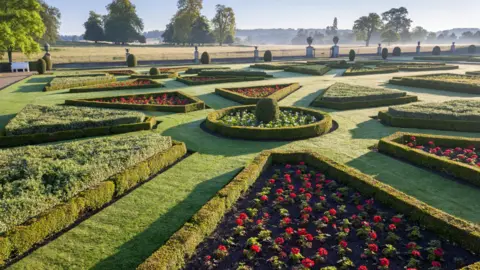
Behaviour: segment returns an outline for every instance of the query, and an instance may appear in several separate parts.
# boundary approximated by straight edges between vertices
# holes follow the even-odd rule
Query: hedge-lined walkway
[[[167,171],[50,243],[42,247],[11,267],[13,269],[77,269],[81,268],[112,269],[133,269],[156,249],[218,190],[234,176],[247,162],[262,150],[280,147],[292,149],[311,149],[337,161],[346,163],[427,203],[449,213],[480,224],[480,190],[466,184],[450,180],[428,171],[371,151],[367,149],[381,138],[401,129],[390,127],[386,127],[369,117],[378,113],[378,108],[371,109],[332,112],[333,119],[340,124],[339,130],[324,136],[296,142],[257,142],[226,139],[207,134],[200,128],[200,124],[210,110],[193,112],[186,114],[154,113],[161,122],[157,131],[186,143],[188,148],[197,152]],[[10,87],[0,93],[0,128],[27,103],[46,104],[59,103],[68,98],[79,98],[108,96],[140,92],[135,90],[77,94],[49,93],[38,92],[45,83],[26,81]],[[391,78],[391,74],[354,77],[337,77],[334,70],[320,77],[274,71],[274,75],[282,77],[267,81],[279,84],[299,81],[303,87],[280,102],[281,105],[308,106],[322,90],[336,81],[371,86],[376,86]],[[229,86],[233,84],[186,87],[180,83],[167,80],[167,90],[178,89],[199,97],[211,107],[217,109],[238,104],[213,94],[217,86]],[[392,87],[414,93],[423,101],[439,101],[475,97],[467,94],[403,87]],[[479,134],[409,129],[400,130],[413,132],[476,137]],[[476,66],[463,66],[455,73],[463,73],[467,70],[474,70]],[[241,82],[234,86],[252,86],[260,82]],[[141,93],[159,91],[153,88]],[[431,72],[419,72],[414,74],[435,73]],[[397,76],[408,74],[400,72]],[[30,90],[23,93],[22,89]]]

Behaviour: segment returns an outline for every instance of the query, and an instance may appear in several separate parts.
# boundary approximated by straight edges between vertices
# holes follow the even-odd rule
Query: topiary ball
[[[203,52],[201,56],[200,62],[203,64],[209,64],[211,63],[211,59],[208,53],[209,52]]]
[[[441,48],[439,46],[435,46],[432,51],[432,55],[440,55],[441,53]]]
[[[154,75],[159,75],[160,73],[158,69],[154,67],[153,67],[149,70],[149,74],[153,76]]]
[[[388,56],[388,49],[387,48],[383,48],[382,50],[382,54],[381,54],[383,59],[386,60]]]
[[[46,69],[47,71],[52,70],[53,66],[53,63],[50,55],[49,54],[45,54],[43,58],[41,58],[45,61],[46,65]]]
[[[265,51],[263,59],[264,59],[264,62],[271,62],[273,60],[273,56],[271,51],[270,50],[266,50],[268,51]]]
[[[45,74],[47,67],[45,60],[41,59],[38,59],[37,64],[37,70],[39,74]]]
[[[349,59],[350,61],[354,61],[355,60],[356,54],[354,50],[352,50],[354,49],[350,50],[349,55]]]
[[[129,54],[127,58],[127,66],[130,67],[136,67],[137,65],[137,59],[135,55],[133,54]]]
[[[395,56],[400,56],[401,54],[401,48],[399,47],[395,47],[393,50],[392,55]]]
[[[468,48],[468,53],[471,54],[475,54],[476,52],[476,46],[474,45],[470,45]]]
[[[271,98],[262,98],[257,103],[255,112],[256,118],[258,122],[262,122],[265,124],[278,119],[280,115],[280,110],[278,104],[276,100]]]

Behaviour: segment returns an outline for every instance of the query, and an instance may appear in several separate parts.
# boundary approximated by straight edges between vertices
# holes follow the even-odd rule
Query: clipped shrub
[[[334,36],[333,41],[335,45],[339,42],[339,37],[338,36]]]
[[[208,53],[209,52],[203,52],[201,56],[201,59],[200,60],[202,64],[209,64],[211,63],[211,59]]]
[[[45,73],[47,68],[45,60],[41,59],[38,59],[37,64],[37,70],[39,74],[43,74]]]
[[[395,56],[400,56],[401,54],[401,48],[399,47],[395,47],[393,50],[392,55]]]
[[[155,75],[159,75],[160,73],[158,69],[154,67],[152,67],[149,72],[149,74],[153,76]]]
[[[341,65],[347,65],[347,62],[344,60],[342,60],[338,63]],[[352,59],[351,61],[353,61]]]
[[[255,114],[258,122],[268,123],[279,118],[280,112],[280,110],[278,104],[276,100],[271,98],[264,98],[259,100],[256,106]]]
[[[129,54],[127,58],[127,66],[130,67],[136,67],[137,65],[137,59],[135,55],[133,54]]]
[[[356,54],[354,50],[352,50],[354,49],[350,50],[349,55],[349,59],[350,61],[354,61],[355,60]]]
[[[264,56],[264,62],[271,62],[273,59],[272,52],[270,50],[266,50],[268,51],[265,51]]]
[[[387,48],[383,48],[382,51],[382,57],[385,61],[387,59],[388,55],[388,49]]]
[[[476,46],[474,45],[470,45],[468,48],[468,53],[471,54],[475,54],[476,52]]]
[[[432,55],[440,55],[441,53],[441,48],[439,46],[435,46],[432,51]]]
[[[53,66],[53,65],[50,55],[48,55],[46,54],[42,59],[45,61],[46,65],[46,69],[47,71],[52,70]]]

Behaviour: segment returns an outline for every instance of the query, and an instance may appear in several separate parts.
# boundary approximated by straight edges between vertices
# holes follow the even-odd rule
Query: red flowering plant
[[[328,254],[328,250],[322,247],[323,248],[319,248],[314,258],[315,260],[316,261],[320,263],[325,263],[327,260]]]
[[[362,253],[362,258],[372,257],[376,257],[379,251],[379,248],[377,244],[371,243],[372,244],[368,244],[367,248],[365,248],[363,254]]]
[[[225,89],[245,96],[257,98],[270,96],[272,94],[284,88],[289,85],[275,85],[271,86],[259,86],[249,87],[237,88],[233,88]]]
[[[223,259],[225,257],[229,254],[228,251],[227,247],[224,245],[219,245],[217,249],[215,250],[214,254],[217,259]]]
[[[300,262],[304,257],[301,253],[301,251],[300,249],[296,247],[292,247],[290,250],[290,259],[296,263]]]
[[[443,258],[445,253],[441,246],[441,242],[437,240],[433,240],[428,243],[428,247],[426,249],[428,253],[428,257],[427,258],[431,261],[443,261]]]
[[[300,269],[307,270],[312,268],[313,266],[314,268],[315,263],[314,261],[308,258],[304,258],[301,262],[302,265]]]
[[[184,98],[172,93],[164,93],[162,94],[151,94],[135,96],[120,97],[101,99],[96,99],[95,102],[106,103],[116,103],[129,104],[152,105],[184,105],[189,104],[194,102],[189,99]]]
[[[252,237],[247,240],[246,245],[247,247],[243,250],[243,254],[250,260],[253,260],[257,255],[259,253],[262,251],[262,243],[261,245],[258,241],[258,238],[254,237]]]
[[[390,265],[390,263],[389,259],[385,258],[380,258],[379,261],[379,268],[377,269],[384,270],[388,270]]]

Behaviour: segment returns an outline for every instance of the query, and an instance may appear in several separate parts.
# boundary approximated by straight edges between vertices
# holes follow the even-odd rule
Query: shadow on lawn
[[[47,76],[35,76],[31,78],[26,82],[29,83],[48,83],[55,77]]]
[[[19,87],[15,92],[27,93],[34,92],[42,92],[45,86],[45,84],[35,83],[37,84],[24,84]]]
[[[119,247],[117,253],[97,263],[92,269],[96,270],[107,269],[133,269],[139,265],[167,241],[170,236],[174,233],[198,211],[216,192],[230,181],[240,170],[236,169],[199,184],[192,190],[187,198],[177,204],[153,223],[144,231],[138,234],[132,239]]]
[[[198,98],[205,102],[205,104],[209,106],[211,108],[217,110],[233,106],[241,106],[242,104],[236,102],[222,97],[214,93],[205,93],[207,94],[198,95],[197,98]]]

